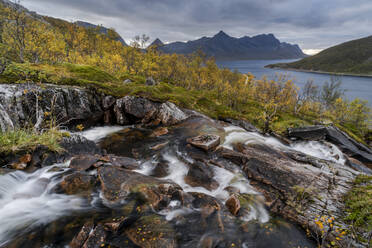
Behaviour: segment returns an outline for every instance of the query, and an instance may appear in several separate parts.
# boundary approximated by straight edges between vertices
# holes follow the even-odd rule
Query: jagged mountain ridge
[[[272,34],[263,34],[252,37],[245,36],[241,38],[232,37],[221,31],[213,37],[203,37],[197,40],[185,42],[174,42],[163,46],[159,49],[166,53],[189,54],[201,49],[207,56],[212,56],[218,59],[227,59],[225,60],[234,59],[287,59],[304,58],[306,56],[298,45],[294,45],[280,41]]]

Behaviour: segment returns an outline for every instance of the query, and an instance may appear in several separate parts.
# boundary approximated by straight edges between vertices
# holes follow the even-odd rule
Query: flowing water
[[[136,172],[149,176],[154,176],[163,180],[170,180],[182,187],[185,192],[199,192],[217,199],[223,203],[229,198],[228,187],[234,187],[239,189],[240,193],[251,197],[249,209],[239,220],[250,232],[241,232],[241,224],[233,224],[225,229],[227,234],[244,240],[243,247],[315,247],[313,243],[309,241],[303,231],[294,225],[270,214],[264,206],[264,197],[252,187],[242,171],[236,165],[230,164],[223,168],[214,165],[210,165],[213,172],[213,178],[219,185],[214,189],[207,189],[203,187],[193,187],[186,183],[185,178],[190,168],[188,164],[194,162],[194,156],[203,156],[196,150],[192,150],[186,143],[186,138],[205,132],[219,134],[222,138],[224,147],[231,149],[235,143],[250,143],[265,144],[280,150],[296,150],[322,159],[326,159],[339,163],[345,162],[342,154],[337,147],[326,143],[314,142],[298,143],[288,146],[273,138],[250,132],[234,126],[227,126],[222,128],[211,121],[196,118],[188,121],[170,130],[168,134],[159,137],[153,136],[153,130],[133,127],[104,127],[94,128],[82,133],[87,138],[96,142],[109,153],[140,159],[140,165]],[[99,219],[117,216],[116,210],[112,210],[98,190],[90,197],[73,196],[55,193],[54,188],[70,170],[68,162],[39,169],[32,173],[16,171],[0,175],[0,248],[10,243],[15,247],[21,247],[13,244],[16,239],[30,234],[45,247],[63,247],[73,236],[85,220],[93,217]],[[173,199],[168,207],[156,213],[172,223],[177,230],[183,230],[199,224],[199,209],[183,207],[179,201]],[[165,175],[156,175],[156,166],[162,162],[168,166]],[[184,247],[195,247],[195,242],[181,240]],[[75,232],[65,232],[64,226],[75,225]],[[61,239],[59,244],[50,245],[46,242],[57,238]],[[56,233],[49,238],[41,237],[49,234],[54,228]],[[152,149],[158,144],[163,144],[161,149]],[[182,216],[186,222],[181,224],[178,220]],[[196,238],[192,238],[198,240],[204,237],[202,233]]]
[[[0,248],[16,236],[20,236],[36,228],[47,224],[57,219],[75,212],[82,211],[88,208],[87,202],[78,197],[58,194],[52,192],[53,187],[61,180],[62,176],[67,170],[68,163],[63,164],[58,164],[48,167],[40,169],[33,173],[27,173],[19,171],[9,173],[4,175],[0,175]]]

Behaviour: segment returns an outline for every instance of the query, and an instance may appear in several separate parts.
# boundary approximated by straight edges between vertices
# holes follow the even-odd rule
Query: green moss
[[[345,219],[348,223],[352,224],[356,227],[369,232],[372,231],[372,176],[363,175],[359,175],[354,181],[354,185],[352,189],[345,197],[346,212],[348,213]]]
[[[0,132],[0,154],[5,154],[5,155],[19,152],[20,151],[31,151],[35,149],[38,145],[42,145],[48,147],[52,151],[58,152],[63,151],[58,142],[62,139],[63,135],[62,133],[54,129],[51,129],[47,131],[39,134],[31,130],[20,130],[4,132]]]

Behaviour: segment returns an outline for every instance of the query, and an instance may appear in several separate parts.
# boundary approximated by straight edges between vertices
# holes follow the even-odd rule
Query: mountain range
[[[318,54],[292,63],[283,63],[266,66],[269,68],[277,68],[301,70],[315,72],[325,72],[355,75],[361,75],[372,76],[372,36],[346,42],[324,50]]]
[[[160,50],[165,53],[190,54],[199,50],[203,51],[208,56],[214,57],[218,60],[255,59],[292,59],[303,58],[307,56],[303,52],[299,46],[279,41],[273,34],[263,34],[251,37],[246,36],[239,38],[232,37],[221,30],[219,33],[212,37],[204,37],[196,40],[185,42],[176,42],[165,44],[158,39],[157,39],[152,43],[160,44],[159,49]]]

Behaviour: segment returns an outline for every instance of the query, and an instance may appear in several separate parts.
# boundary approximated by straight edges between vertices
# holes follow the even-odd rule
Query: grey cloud
[[[82,20],[115,28],[126,40],[139,33],[146,33],[154,38],[158,37],[165,41],[186,40],[204,36],[210,36],[221,30],[235,36],[253,35],[263,33],[273,33],[281,40],[300,44],[302,48],[308,49],[313,48],[325,48],[346,40],[371,35],[370,27],[372,23],[372,4],[370,0],[238,0],[23,0],[23,4],[30,9],[45,14],[70,20]]]

